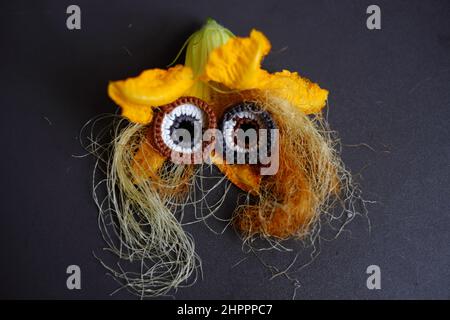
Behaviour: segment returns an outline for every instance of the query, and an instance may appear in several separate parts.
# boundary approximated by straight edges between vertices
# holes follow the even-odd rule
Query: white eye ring
[[[205,113],[202,109],[195,105],[190,103],[186,103],[178,106],[163,116],[160,134],[164,143],[173,151],[190,154],[196,152],[201,148],[202,142],[201,134],[205,124],[204,120],[205,118]],[[186,138],[184,137],[190,138],[190,141],[180,141],[180,138]],[[183,124],[190,127],[190,128],[183,126]]]
[[[216,126],[216,120],[215,115],[206,102],[200,99],[192,97],[182,97],[170,104],[161,107],[156,111],[152,126],[151,134],[153,137],[153,144],[162,155],[168,157],[174,152],[186,154],[195,154],[202,150],[205,145],[202,138],[203,134],[206,129],[214,129]],[[207,142],[208,146],[212,141]]]
[[[254,103],[247,103],[243,102],[233,106],[227,110],[224,114],[221,126],[224,139],[223,148],[223,154],[228,160],[230,156],[237,157],[241,154],[245,154],[246,164],[251,154],[256,155],[264,147],[270,154],[271,139],[273,138],[271,130],[276,128],[275,124],[270,114],[262,109]],[[265,135],[267,139],[260,137],[260,133]]]

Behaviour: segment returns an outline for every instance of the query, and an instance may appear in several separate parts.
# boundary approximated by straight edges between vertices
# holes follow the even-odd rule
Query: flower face
[[[292,206],[305,205],[309,198],[304,194],[310,192],[306,179],[298,178],[292,188],[302,195],[301,199],[289,195],[279,184],[289,180],[289,159],[296,163],[296,155],[288,154],[286,150],[299,150],[302,142],[289,140],[292,128],[292,119],[304,117],[309,114],[319,113],[326,103],[329,92],[296,73],[284,70],[272,74],[261,68],[262,59],[270,52],[271,44],[264,34],[253,29],[248,37],[237,37],[211,19],[207,24],[188,39],[185,65],[178,65],[166,70],[158,69],[146,70],[136,77],[109,83],[108,94],[122,109],[122,115],[131,121],[148,126],[147,138],[149,143],[136,152],[135,160],[144,179],[154,177],[164,162],[174,154],[186,155],[190,159],[207,151],[208,156],[229,180],[244,191],[260,196],[270,191],[279,206],[263,210],[275,212],[274,217],[283,217],[287,214],[283,208],[289,200]],[[271,164],[261,160],[261,156],[270,157],[276,150],[280,155],[281,172],[270,178],[263,177],[261,170]],[[206,132],[218,128],[221,138],[205,141],[201,138]],[[241,228],[251,233],[252,228],[264,228],[267,233],[270,227],[264,226],[247,225],[241,220]],[[180,129],[188,133],[189,140],[179,134]],[[276,236],[285,236],[273,230],[269,232]],[[256,138],[246,140],[252,131]],[[211,151],[212,142],[216,142],[215,151]],[[301,223],[308,223],[303,214]],[[150,161],[141,161],[150,156]],[[260,188],[266,182],[264,190]],[[244,139],[238,138],[241,133]]]

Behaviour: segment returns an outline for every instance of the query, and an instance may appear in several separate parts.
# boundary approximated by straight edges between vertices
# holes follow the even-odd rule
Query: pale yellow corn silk
[[[168,294],[174,289],[191,285],[196,282],[201,262],[195,251],[195,247],[192,237],[184,231],[179,215],[175,213],[183,207],[188,193],[193,183],[194,174],[192,166],[169,164],[162,157],[156,156],[146,140],[146,126],[128,123],[123,129],[123,121],[114,126],[114,139],[106,156],[97,152],[102,149],[94,142],[91,152],[98,156],[97,169],[105,170],[106,176],[94,183],[94,198],[99,209],[99,225],[110,252],[114,253],[123,260],[138,265],[138,271],[130,271],[121,264],[115,267],[102,263],[120,284],[120,289],[124,288],[141,297],[154,297]],[[154,177],[143,179],[142,172],[144,166],[146,175],[152,167]],[[107,190],[105,195],[99,191],[103,186]],[[136,150],[141,153],[136,157]]]

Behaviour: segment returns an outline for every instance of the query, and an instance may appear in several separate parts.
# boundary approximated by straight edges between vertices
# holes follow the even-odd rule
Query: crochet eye
[[[227,160],[233,159],[234,163],[239,163],[243,160],[247,163],[258,164],[257,158],[260,151],[264,150],[266,156],[270,156],[271,150],[271,143],[273,140],[273,129],[277,128],[270,114],[255,103],[242,102],[229,108],[224,114],[221,126],[224,142],[222,151]]]
[[[162,155],[169,157],[172,152],[176,152],[186,154],[194,154],[202,151],[211,142],[203,141],[203,133],[208,129],[212,129],[216,128],[216,118],[214,113],[205,101],[192,97],[183,97],[170,104],[160,107],[154,119],[152,131],[150,131],[153,135],[153,139],[155,146]]]

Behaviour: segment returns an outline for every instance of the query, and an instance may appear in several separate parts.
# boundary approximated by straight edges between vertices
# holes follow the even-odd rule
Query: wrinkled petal
[[[151,107],[155,107],[170,103],[180,97],[192,86],[194,82],[192,70],[188,67],[178,65],[167,70],[159,69],[152,69],[142,72],[139,76],[118,81],[111,82],[108,87],[108,94],[122,109],[123,115],[133,122],[144,124],[150,123],[152,116]]]
[[[256,88],[262,73],[261,66],[262,59],[269,53],[271,46],[269,40],[260,32],[256,30],[252,30],[249,38],[238,37],[229,39],[225,44],[212,51],[207,62],[202,80],[207,81],[214,81],[222,84],[229,88],[241,90]]]
[[[249,192],[255,195],[259,193],[259,190],[262,178],[260,174],[257,166],[245,164],[226,164],[220,157],[216,156],[212,156],[211,160],[227,178],[229,180],[235,185],[245,192]]]
[[[134,104],[126,100],[124,100],[119,97],[113,98],[110,92],[111,98],[119,105],[122,107],[122,115],[128,119],[132,122],[142,124],[147,124],[151,122],[153,114],[151,107],[147,105]]]
[[[297,72],[290,72],[284,69],[283,71],[272,74],[267,73],[264,80],[260,82],[259,90],[268,90],[273,95],[288,101],[302,110],[306,114],[311,114],[320,112],[322,108],[326,105],[328,95],[328,91],[322,88],[317,84],[305,78],[300,77]]]

